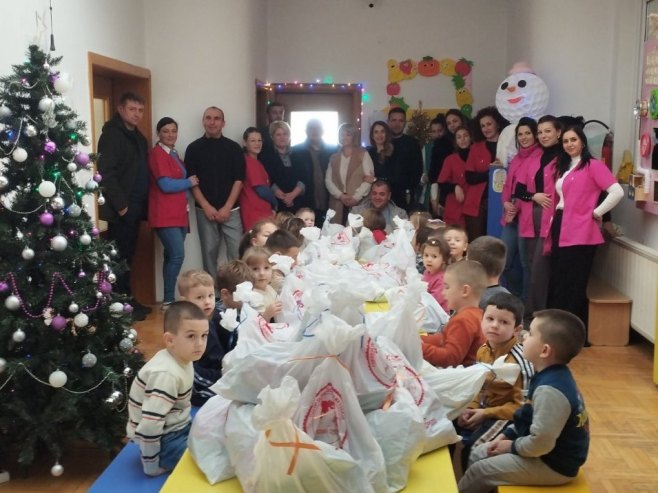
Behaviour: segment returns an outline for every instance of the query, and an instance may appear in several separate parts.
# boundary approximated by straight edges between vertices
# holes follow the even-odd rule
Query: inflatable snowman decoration
[[[497,158],[506,168],[517,152],[515,141],[515,127],[521,117],[530,117],[536,120],[545,114],[549,98],[548,88],[542,79],[538,77],[528,64],[524,62],[517,62],[512,67],[507,78],[499,86],[496,95],[496,106],[499,111],[510,123],[500,134],[497,146]]]

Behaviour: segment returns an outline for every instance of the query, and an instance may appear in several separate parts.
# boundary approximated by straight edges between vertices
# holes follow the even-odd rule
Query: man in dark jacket
[[[393,202],[408,211],[412,208],[416,189],[419,185],[423,170],[423,159],[419,141],[412,136],[404,134],[406,123],[406,113],[402,108],[394,107],[388,112],[388,124],[393,135],[393,154],[390,159],[395,168],[390,170],[390,182]]]
[[[322,225],[328,206],[329,193],[326,188],[325,181],[325,177],[331,155],[337,152],[337,147],[327,145],[323,140],[323,130],[322,123],[316,119],[312,119],[307,122],[306,129],[306,133],[307,137],[306,141],[293,147],[291,152],[300,154],[305,153],[311,165],[310,169],[311,185],[310,190],[306,190],[306,194],[310,197],[310,202],[309,207],[313,208],[315,212],[316,224]]]
[[[98,144],[99,157],[98,170],[102,176],[102,183],[105,203],[99,206],[99,218],[108,222],[108,238],[116,243],[120,258],[127,262],[128,270],[117,278],[116,291],[120,293],[130,295],[130,268],[136,247],[141,220],[146,219],[148,184],[147,141],[137,127],[144,114],[144,99],[137,94],[128,92],[121,96],[116,115],[104,124]],[[142,320],[152,310],[134,301],[133,319]]]

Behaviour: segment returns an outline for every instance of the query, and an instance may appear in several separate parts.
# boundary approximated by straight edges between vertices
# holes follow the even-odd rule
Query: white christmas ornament
[[[68,307],[69,312],[73,313],[77,313],[79,311],[79,307],[77,303],[73,302]]]
[[[26,126],[24,131],[26,136],[29,137],[33,137],[37,135],[37,130],[35,126],[30,124]]]
[[[0,105],[0,118],[4,118],[8,117],[12,115],[12,112],[6,105],[2,104],[4,105]]]
[[[44,113],[49,111],[53,109],[54,105],[54,104],[53,100],[47,97],[44,97],[39,101],[38,106],[39,110]]]
[[[0,175],[0,190],[2,190],[6,188],[9,184],[9,180],[3,175]]]
[[[24,149],[19,147],[14,150],[12,154],[12,158],[17,162],[23,162],[27,159],[28,155],[27,151]]]
[[[73,162],[71,162],[67,164],[67,170],[71,172],[75,172],[77,169],[77,165]]]
[[[18,310],[20,307],[20,300],[17,296],[13,295],[9,295],[5,300],[5,306],[8,310],[13,311]]]
[[[0,358],[0,373],[2,373],[6,368],[7,362],[4,358]]]
[[[30,260],[34,258],[35,254],[34,250],[28,247],[26,247],[22,252],[22,258],[25,260]]]
[[[110,305],[109,310],[113,317],[120,317],[124,312],[124,307],[123,303],[117,302],[115,302]]]
[[[52,387],[58,388],[62,387],[66,384],[67,380],[67,376],[64,372],[60,370],[56,370],[49,375],[49,382]]]
[[[63,251],[67,248],[68,242],[66,238],[62,235],[57,235],[51,239],[51,248],[56,251]]]
[[[74,322],[75,326],[81,328],[87,326],[89,322],[89,319],[87,315],[83,313],[78,313],[74,318]]]
[[[51,469],[51,475],[55,477],[58,477],[62,475],[64,471],[64,469],[62,465],[58,463],[56,463]]]
[[[61,94],[65,93],[69,90],[71,86],[68,74],[60,73],[58,78],[54,81],[53,86],[55,90]]]
[[[49,198],[53,196],[56,192],[56,187],[54,183],[49,181],[43,180],[38,187],[38,191],[41,196],[45,198]]]
[[[88,191],[94,191],[98,188],[98,184],[97,182],[93,180],[89,180],[85,185],[85,189]]]
[[[103,205],[104,205],[106,200],[105,199],[103,195],[100,195],[97,200],[98,205],[102,206]]]
[[[65,203],[63,198],[60,195],[53,197],[50,202],[51,207],[55,210],[60,210],[64,208],[65,207]]]
[[[25,333],[22,329],[18,329],[12,334],[12,338],[15,342],[19,343],[24,341],[26,337]]]
[[[92,239],[90,235],[86,233],[84,233],[80,236],[79,240],[82,245],[88,245],[91,243]]]

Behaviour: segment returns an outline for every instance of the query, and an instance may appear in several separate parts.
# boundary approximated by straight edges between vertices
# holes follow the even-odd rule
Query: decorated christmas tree
[[[99,193],[97,200],[102,203],[102,177],[94,171],[94,156],[86,153],[85,125],[65,103],[63,94],[69,90],[68,77],[56,70],[61,58],[54,58],[35,46],[30,46],[25,62],[14,66],[12,75],[0,79],[0,448],[15,447],[19,463],[31,464],[38,452],[48,452],[53,461],[52,475],[61,475],[67,446],[76,440],[89,441],[108,451],[116,446],[125,434],[127,391],[130,379],[144,362],[135,346],[137,333],[132,327],[131,307],[122,296],[113,293],[113,283],[124,265],[116,263],[116,248],[101,238],[83,202],[84,195]]]

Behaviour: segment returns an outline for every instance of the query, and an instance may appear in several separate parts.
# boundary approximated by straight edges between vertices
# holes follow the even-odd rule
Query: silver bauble
[[[85,185],[85,189],[88,191],[94,191],[98,188],[98,184],[97,182],[93,180],[89,180]]]
[[[7,365],[7,361],[4,358],[0,358],[0,373],[1,373],[5,370]],[[131,370],[132,373],[132,370],[128,367],[126,367],[123,372],[124,376],[128,377],[131,375],[126,375],[126,370]]]
[[[71,204],[68,208],[68,212],[71,217],[79,217],[82,211],[81,207],[76,204]]]
[[[119,347],[122,351],[127,352],[131,350],[134,346],[133,342],[128,338],[123,338],[119,343]]]
[[[47,97],[44,97],[39,101],[38,106],[39,110],[44,113],[54,108],[54,104],[53,100]]]
[[[32,137],[36,136],[38,132],[35,126],[30,124],[26,126],[24,132],[27,137]]]
[[[104,205],[106,201],[104,196],[102,195],[100,195],[97,200],[98,205],[100,205],[100,206]]]
[[[79,310],[79,306],[77,303],[73,302],[71,302],[68,308],[69,312],[73,313],[77,313]]]
[[[133,369],[127,366],[126,366],[123,371],[123,373],[124,377],[129,378],[131,378],[134,374],[134,373]]]
[[[65,207],[65,203],[64,199],[60,196],[59,195],[54,197],[50,200],[50,206],[51,206],[53,210],[61,210]]]
[[[12,334],[12,338],[15,342],[19,343],[24,341],[26,337],[25,333],[22,329],[18,329]]]
[[[124,397],[123,395],[120,391],[117,390],[113,391],[109,397],[104,400],[105,403],[109,406],[114,408],[118,407],[122,404]]]
[[[96,365],[97,361],[97,357],[92,353],[89,352],[82,357],[82,366],[86,368],[90,368]]]
[[[115,274],[111,272],[111,273],[108,274],[107,277],[108,282],[113,283],[115,283],[117,278]]]

